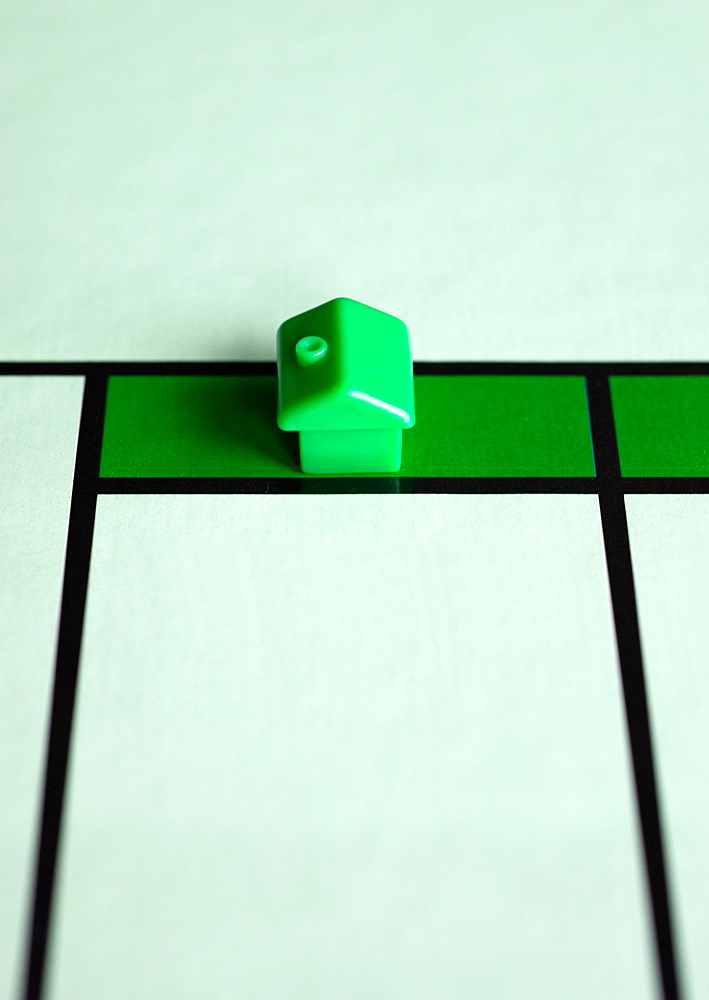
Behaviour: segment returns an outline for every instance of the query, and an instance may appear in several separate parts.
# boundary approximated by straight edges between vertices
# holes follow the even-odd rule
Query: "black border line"
[[[598,482],[594,477],[531,477],[527,478],[443,477],[309,477],[252,478],[240,477],[101,477],[98,482],[98,493],[103,494],[134,494],[138,495],[169,494],[375,494],[383,493],[474,494],[560,493],[569,494],[597,494]]]
[[[310,477],[249,478],[245,477],[100,477],[96,488],[99,494],[116,495],[205,494],[280,494],[301,495],[318,493],[345,494],[370,494],[391,493],[414,494],[540,494],[595,495],[616,482],[599,477],[422,477]],[[709,494],[709,479],[705,477],[648,477],[622,479],[622,494]]]
[[[413,363],[415,375],[574,375],[586,377],[598,375],[709,375],[709,361],[548,361],[418,361]],[[107,361],[0,361],[0,375],[105,375],[276,375],[276,361],[131,361],[111,360]]]
[[[49,732],[46,756],[43,799],[38,842],[32,913],[28,942],[23,993],[24,1000],[40,1000],[43,990],[49,942],[53,895],[61,834],[62,818],[87,591],[97,498],[97,486],[106,392],[106,377],[99,375],[86,379],[84,389],[77,445],[68,527]]]
[[[649,715],[639,622],[624,494],[625,484],[622,478],[608,377],[599,375],[587,379],[587,394],[596,468],[599,478],[599,504],[606,564],[613,613],[618,658],[624,698],[628,740],[634,775],[637,812],[643,844],[646,880],[652,912],[658,973],[664,1000],[679,1000],[681,995],[659,803],[651,726]]]

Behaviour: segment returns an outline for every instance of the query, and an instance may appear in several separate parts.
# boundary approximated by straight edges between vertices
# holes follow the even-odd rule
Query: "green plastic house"
[[[339,297],[283,322],[278,331],[278,425],[282,430],[299,431],[302,472],[310,473],[393,473],[401,468],[402,430],[414,425],[413,369],[408,331],[404,323],[395,317],[350,299]]]

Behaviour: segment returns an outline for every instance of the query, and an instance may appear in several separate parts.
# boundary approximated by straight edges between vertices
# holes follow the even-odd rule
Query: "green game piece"
[[[700,375],[658,376],[631,376],[612,376],[610,383],[622,474],[629,477],[704,477],[709,475],[709,377]]]
[[[415,424],[412,361],[407,327],[399,319],[351,299],[337,298],[283,322],[278,331],[278,425],[282,430],[299,432],[301,468],[306,473],[393,473],[401,468],[402,430]]]

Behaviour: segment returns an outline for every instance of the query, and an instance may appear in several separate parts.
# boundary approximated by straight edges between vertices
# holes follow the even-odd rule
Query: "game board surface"
[[[1,83],[0,294],[0,1000],[214,1000],[385,1000],[569,998],[696,1000],[709,996],[708,738],[709,394],[707,319],[709,312],[709,18],[705,0],[564,3],[272,0],[119,0],[6,0],[0,12]],[[416,428],[404,432],[404,464],[398,476],[304,477],[294,442],[275,425],[275,330],[286,319],[336,296],[350,296],[405,321],[416,361]]]
[[[15,877],[3,919],[20,950],[30,893],[32,819],[40,828],[28,974],[56,997],[191,995],[426,997],[438,986],[448,997],[467,996],[471,984],[496,996],[650,996],[657,975],[671,994],[681,954],[699,983],[706,975],[700,943],[705,885],[703,783],[685,772],[694,741],[673,739],[679,705],[699,729],[704,709],[701,663],[691,640],[680,675],[662,623],[677,601],[665,588],[685,587],[676,559],[657,593],[656,563],[666,525],[688,516],[685,549],[705,503],[709,458],[695,414],[709,383],[709,365],[416,365],[416,391],[449,441],[438,449],[430,432],[406,437],[400,477],[303,477],[294,465],[294,444],[276,427],[272,365],[173,366],[85,365],[85,376],[48,374],[45,366],[5,366],[0,387],[36,437],[36,408],[57,434],[55,414],[75,415],[84,386],[69,521],[43,812],[36,816],[50,670],[23,678],[18,697],[34,700],[22,780],[10,795],[17,816],[7,868]],[[63,450],[44,474],[68,503],[72,431],[70,415]],[[637,618],[635,586],[652,622],[646,673]],[[661,723],[659,752],[648,711],[648,697]],[[635,585],[629,538],[642,554]],[[686,600],[691,629],[702,618]],[[529,453],[514,453],[517,430]],[[669,471],[660,443],[676,456]],[[694,684],[691,701],[678,676]]]

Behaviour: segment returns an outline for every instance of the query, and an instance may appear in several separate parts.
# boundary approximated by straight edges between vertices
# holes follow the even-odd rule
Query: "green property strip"
[[[299,469],[297,433],[280,431],[276,424],[276,376],[144,376],[111,376],[109,383],[101,467],[103,477],[304,477]],[[415,377],[416,427],[403,432],[403,462],[400,476],[451,477],[571,477],[595,475],[584,381],[578,376],[426,375]]]
[[[622,474],[631,477],[704,477],[709,475],[709,376],[663,376],[615,376],[610,379],[612,399]]]

